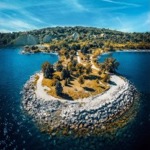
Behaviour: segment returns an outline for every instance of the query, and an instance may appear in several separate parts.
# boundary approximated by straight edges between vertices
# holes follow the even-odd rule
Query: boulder
[[[49,43],[52,39],[52,36],[49,35],[45,35],[43,39],[44,44],[45,43]]]

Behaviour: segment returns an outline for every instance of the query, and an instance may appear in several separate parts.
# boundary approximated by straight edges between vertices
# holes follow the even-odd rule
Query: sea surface
[[[83,138],[74,138],[74,140],[69,140],[71,137],[64,138],[62,137],[54,139],[49,135],[40,131],[38,127],[34,122],[22,108],[20,91],[22,90],[24,84],[30,77],[32,75],[41,69],[42,62],[48,61],[53,64],[58,60],[58,56],[54,54],[36,54],[24,55],[20,54],[21,48],[10,48],[6,48],[0,49],[0,149],[9,150],[52,150],[59,149],[64,150],[73,149],[80,150],[84,149],[103,150],[139,150],[150,149],[150,53],[146,52],[117,52],[106,54],[100,57],[99,60],[101,63],[106,58],[112,56],[116,58],[120,63],[118,70],[118,72],[124,76],[133,83],[136,87],[140,94],[140,106],[136,116],[133,121],[129,123],[123,128],[118,131],[113,138],[110,139],[109,134],[104,138],[95,136]]]

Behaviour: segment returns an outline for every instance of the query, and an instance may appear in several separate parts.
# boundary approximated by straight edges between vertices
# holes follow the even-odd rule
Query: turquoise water
[[[150,73],[150,53],[134,53],[130,52],[122,53],[123,52],[115,53],[111,53],[120,63],[118,72],[123,75],[133,83],[141,94],[140,105],[139,111],[134,121],[124,128],[118,131],[114,137],[110,139],[109,135],[105,137],[88,137],[82,138],[66,137],[52,138],[51,136],[41,132],[34,122],[32,120],[23,110],[21,106],[21,95],[19,94],[24,84],[29,78],[31,75],[40,70],[42,62],[48,61],[54,64],[58,59],[57,55],[51,54],[46,54],[20,55],[20,48],[6,48],[0,50],[0,149],[4,148],[9,150],[15,149],[40,150],[51,149],[49,150],[58,149],[66,150],[69,149],[77,149],[75,150],[84,149],[101,149],[108,150],[112,149],[116,150],[125,149],[123,150],[143,149],[144,146],[149,146],[150,134],[150,108],[149,110],[150,102],[150,79],[149,81]],[[102,61],[111,54],[100,57],[102,58],[99,60]]]

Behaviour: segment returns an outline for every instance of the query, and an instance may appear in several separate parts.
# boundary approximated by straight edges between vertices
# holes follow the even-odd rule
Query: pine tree
[[[56,70],[58,71],[62,71],[63,69],[63,65],[59,63],[57,64],[56,65]]]
[[[63,88],[60,82],[61,81],[57,81],[55,87],[56,93],[57,95],[61,95],[63,90]]]
[[[46,78],[52,79],[54,71],[53,67],[54,66],[49,63],[49,62],[45,62],[44,64],[43,62],[42,69],[45,79]]]
[[[61,77],[63,81],[64,80],[69,77],[70,77],[70,71],[67,69],[63,69],[61,73]]]

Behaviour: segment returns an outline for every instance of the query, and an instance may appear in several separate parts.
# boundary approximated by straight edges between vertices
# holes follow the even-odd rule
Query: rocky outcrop
[[[34,36],[30,34],[24,34],[20,35],[17,39],[14,40],[13,45],[18,46],[32,45],[35,45],[39,43],[39,40]]]
[[[74,40],[78,40],[79,38],[79,34],[76,32],[72,34],[73,41]]]
[[[120,79],[125,81],[123,85],[119,86],[117,84],[117,90],[112,92],[110,97],[103,99],[106,92],[102,94],[97,95],[93,97],[83,99],[75,101],[63,100],[61,99],[51,98],[48,101],[37,97],[35,93],[35,88],[37,87],[33,84],[34,80],[34,76],[32,76],[28,82],[24,85],[23,94],[23,106],[24,108],[39,124],[48,126],[52,128],[53,129],[62,129],[66,127],[73,130],[79,130],[85,128],[90,130],[91,133],[95,128],[97,129],[105,127],[103,126],[106,122],[111,121],[117,118],[128,110],[132,105],[134,101],[136,93],[137,93],[135,87],[131,84],[125,79]]]
[[[52,39],[52,36],[49,35],[45,35],[43,39],[44,44],[45,43],[49,43]]]

